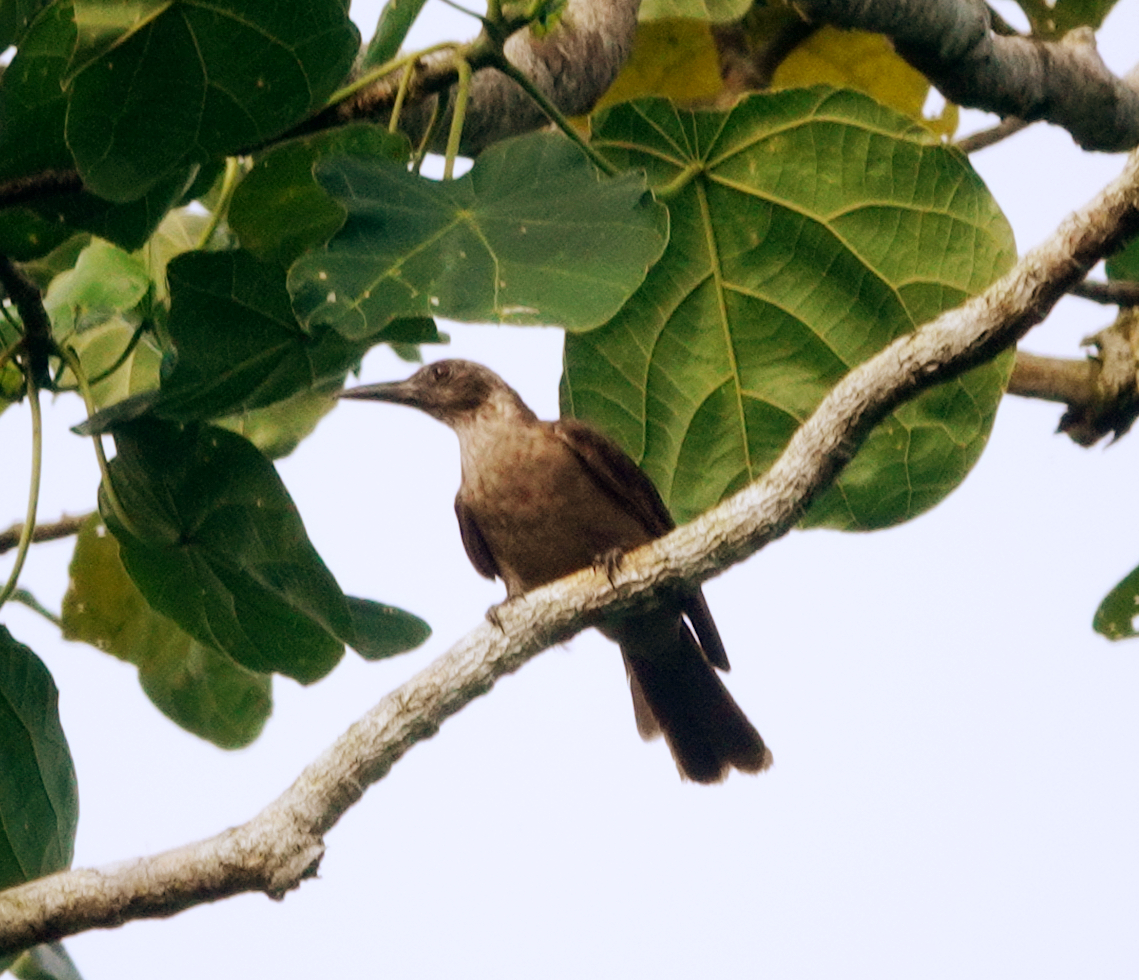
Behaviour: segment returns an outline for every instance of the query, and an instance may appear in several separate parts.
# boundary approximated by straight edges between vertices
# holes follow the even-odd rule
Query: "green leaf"
[[[661,100],[615,107],[594,126],[600,149],[624,167],[645,167],[652,185],[666,189],[672,232],[667,252],[626,307],[601,330],[566,337],[563,411],[594,421],[613,435],[653,479],[670,509],[684,521],[764,473],[837,380],[885,345],[980,290],[1009,266],[1015,253],[1008,224],[963,156],[937,143],[925,130],[857,93],[811,88],[749,98],[727,113],[677,111]],[[844,528],[874,528],[904,520],[935,504],[963,477],[983,448],[1008,370],[1007,358],[948,383],[898,410],[879,427],[834,488],[814,503],[806,522]]]
[[[0,626],[0,758],[4,759],[0,771],[0,890],[67,868],[71,862],[78,815],[77,783],[69,749],[58,717],[58,691],[46,667],[29,648],[15,640],[4,626]]]
[[[172,299],[168,330],[178,355],[173,371],[164,382],[158,413],[163,418],[190,421],[258,408],[319,386],[338,387],[347,371],[356,364],[370,346],[385,339],[425,341],[435,336],[434,324],[426,319],[393,323],[381,334],[363,339],[348,340],[328,329],[307,333],[296,321],[285,284],[285,270],[276,263],[261,261],[244,251],[217,253],[190,252],[175,259],[167,269]]]
[[[0,4],[0,51],[19,43],[23,35],[38,12],[47,4],[50,0],[3,0]]]
[[[337,404],[337,399],[331,394],[321,391],[301,391],[294,395],[265,407],[246,411],[216,420],[215,424],[242,436],[251,442],[269,459],[276,460],[291,454],[303,439],[312,433],[318,424]]]
[[[131,310],[146,296],[151,280],[144,265],[128,253],[104,241],[95,239],[81,252],[74,268],[58,275],[52,282],[44,298],[44,305],[51,319],[56,337],[61,339],[75,330],[84,328],[83,319],[89,319],[92,325],[109,318],[111,314]]]
[[[370,124],[357,124],[286,142],[261,155],[237,188],[228,212],[229,224],[245,248],[260,258],[289,265],[307,249],[324,244],[344,223],[345,209],[330,198],[313,176],[313,166],[317,161],[338,155],[385,158],[401,164],[409,160],[410,148],[406,138]]]
[[[240,664],[257,673],[279,672],[307,684],[329,673],[344,653],[339,637],[352,636],[352,618],[342,592],[308,540],[298,512],[270,462],[245,439],[214,426],[180,426],[144,418],[115,429],[118,454],[110,466],[111,480],[131,527],[123,526],[101,490],[100,509],[121,546],[121,558],[126,570],[151,607],[171,619],[201,644],[225,652]]]
[[[418,617],[397,608],[369,600],[348,596],[347,600],[353,620],[354,637],[347,641],[360,656],[367,660],[384,659],[418,647],[430,636],[431,630],[427,623]]]
[[[245,669],[221,651],[198,643],[168,618],[153,610],[128,576],[120,560],[118,544],[97,515],[92,515],[79,534],[71,564],[69,587],[62,604],[63,633],[66,638],[83,641],[138,667],[141,686],[153,703],[177,725],[223,748],[237,748],[251,743],[259,734],[272,709],[270,676]]]
[[[81,975],[60,941],[37,946],[21,955],[12,968],[12,974],[20,980],[82,980]]]
[[[1107,15],[1115,5],[1118,0],[1056,0],[1055,4],[1043,3],[1038,0],[1019,0],[1019,4],[1029,20],[1035,33],[1045,38],[1058,38],[1077,27],[1088,26],[1095,30],[1099,29]]]
[[[638,19],[642,22],[655,21],[665,19],[690,19],[713,23],[726,23],[740,20],[748,11],[751,6],[751,0],[644,0],[639,8]]]
[[[320,162],[315,171],[322,186],[348,210],[348,221],[323,252],[307,253],[290,269],[289,286],[298,314],[306,325],[328,324],[351,340],[371,335],[398,316],[439,315],[467,321],[493,320],[513,324],[559,324],[571,330],[592,329],[616,312],[660,255],[667,239],[667,212],[652,201],[639,174],[605,179],[567,138],[552,134],[534,134],[496,144],[479,157],[470,173],[455,181],[430,181],[384,161],[340,158]]]
[[[1093,618],[1093,629],[1110,640],[1117,640],[1139,636],[1139,630],[1136,625],[1139,614],[1139,567],[1137,567],[1112,589],[1100,604]]]
[[[158,387],[162,361],[162,355],[146,334],[135,340],[138,327],[119,317],[112,317],[105,322],[72,337],[68,342],[78,356],[88,377],[92,382],[91,389],[95,407],[102,408],[117,404],[129,397],[153,391]],[[63,374],[60,380],[62,387],[76,386],[76,381],[69,368]]]
[[[410,28],[422,10],[426,0],[387,0],[381,12],[375,34],[369,44],[361,65],[362,70],[366,71],[384,64],[398,54]]]
[[[1106,272],[1109,280],[1139,282],[1139,235],[1128,241],[1122,249],[1107,259],[1106,264]]]
[[[190,164],[233,153],[281,133],[319,107],[344,78],[358,49],[359,37],[341,0],[310,0],[302,4],[263,0],[185,0],[163,5],[109,41],[101,40],[92,58],[85,48],[70,74],[66,137],[86,186],[105,198],[120,202],[135,200],[162,180]]]

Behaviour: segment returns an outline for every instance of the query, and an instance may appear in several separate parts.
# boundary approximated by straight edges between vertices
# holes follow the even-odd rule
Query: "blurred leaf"
[[[631,53],[617,78],[599,102],[595,111],[623,102],[649,96],[659,96],[684,105],[713,99],[723,89],[718,52],[708,23],[697,20],[664,19],[640,23],[637,28]]]
[[[387,0],[381,12],[375,33],[369,44],[361,64],[362,70],[366,71],[384,64],[396,56],[405,40],[409,29],[421,12],[426,0]]]
[[[400,609],[369,600],[348,596],[347,600],[352,616],[355,637],[347,642],[366,660],[384,659],[418,647],[431,635],[431,628],[421,619]]]
[[[0,253],[20,262],[26,262],[44,257],[68,241],[73,236],[73,230],[63,224],[49,221],[29,208],[23,207],[0,208]]]
[[[0,890],[67,868],[71,862],[78,815],[77,783],[69,749],[58,717],[58,691],[46,667],[29,648],[15,640],[4,626],[0,626],[0,758],[4,759],[0,771]]]
[[[481,155],[469,173],[458,180],[435,182],[409,173],[402,167],[380,160],[366,161],[344,157],[317,163],[317,180],[348,210],[348,221],[324,251],[304,254],[290,270],[289,285],[299,317],[310,327],[326,323],[352,340],[373,334],[397,317],[440,315],[470,321],[493,320],[515,324],[559,324],[571,330],[591,329],[613,314],[641,281],[667,241],[667,212],[647,195],[641,175],[631,174],[612,179],[601,177],[582,152],[564,136],[540,133],[497,143]]]
[[[1139,235],[1129,241],[1124,247],[1106,260],[1106,272],[1109,279],[1114,281],[1118,280],[1125,281],[1139,282]]]
[[[751,0],[643,0],[638,15],[640,23],[668,19],[691,19],[714,23],[725,23],[740,20],[751,6]]]
[[[54,335],[61,339],[77,329],[83,329],[83,314],[96,314],[91,324],[101,322],[112,315],[135,307],[147,293],[151,280],[143,264],[126,252],[102,240],[94,239],[80,254],[74,268],[59,274],[51,283],[44,298],[44,305],[52,321]]]
[[[316,161],[336,156],[382,157],[403,165],[409,158],[410,148],[406,137],[388,132],[374,124],[357,124],[286,142],[261,155],[237,188],[228,212],[229,224],[245,248],[261,259],[276,261],[287,266],[308,249],[325,243],[344,223],[346,211],[321,188],[312,172]]]
[[[40,9],[48,4],[49,0],[3,0],[0,4],[0,52],[11,46],[18,44],[29,25]]]
[[[213,426],[182,426],[145,419],[115,429],[118,454],[110,466],[111,479],[132,527],[128,531],[111,512],[104,492],[100,492],[100,510],[120,543],[122,564],[152,608],[172,619],[201,644],[226,652],[238,663],[258,673],[279,672],[307,684],[329,673],[344,653],[339,637],[352,636],[352,621],[344,596],[307,538],[299,514],[270,462],[245,439]]]
[[[12,974],[20,980],[82,980],[81,975],[60,941],[37,946],[21,955],[12,969]]]
[[[68,342],[78,356],[86,374],[93,381],[92,394],[96,408],[103,408],[116,404],[129,397],[154,390],[158,387],[162,356],[146,335],[134,341],[138,328],[119,317],[114,317],[103,323],[71,338]],[[60,382],[63,387],[73,387],[78,383],[69,369],[63,372]],[[114,372],[107,374],[114,367]]]
[[[956,107],[950,104],[939,119],[925,118],[924,109],[931,87],[925,77],[897,54],[889,40],[883,35],[858,31],[840,30],[826,24],[795,48],[776,70],[771,87],[773,91],[822,84],[855,89],[927,126],[939,135],[951,136],[957,125]]]
[[[1015,251],[1007,223],[962,154],[937,144],[925,130],[855,92],[811,89],[748,98],[728,113],[684,113],[656,100],[615,107],[594,124],[598,147],[623,167],[645,167],[651,185],[670,188],[671,236],[667,252],[626,307],[601,330],[566,337],[563,410],[601,425],[641,464],[679,520],[689,519],[762,474],[839,378],[887,344],[982,289],[1012,263]],[[878,528],[910,518],[940,501],[964,476],[984,446],[1009,367],[1007,356],[935,389],[900,409],[879,426],[836,485],[813,504],[806,523],[845,528]]]
[[[98,41],[93,58],[85,48],[68,79],[66,137],[86,186],[111,201],[133,201],[164,179],[187,166],[236,152],[281,133],[324,103],[349,70],[360,40],[342,0],[310,0],[302,4],[283,4],[275,0],[186,0],[164,5],[123,32],[121,23]]]
[[[1053,3],[1046,3],[1041,0],[1017,0],[1028,19],[1034,34],[1045,39],[1059,38],[1076,27],[1088,26],[1095,30],[1099,29],[1107,15],[1115,5],[1118,0],[1057,0]]]
[[[270,676],[245,669],[219,650],[199,644],[169,619],[150,608],[119,561],[119,545],[98,515],[92,515],[79,535],[70,567],[70,583],[62,605],[63,630],[65,638],[85,642],[138,667],[141,686],[153,703],[177,725],[223,748],[237,748],[249,744],[259,735],[272,709]]]
[[[197,249],[202,236],[211,219],[208,215],[196,213],[186,206],[167,213],[158,227],[139,251],[138,256],[145,266],[152,281],[153,292],[152,303],[159,304],[166,303],[170,297],[166,274],[169,263],[179,255]]]
[[[1100,604],[1093,618],[1093,629],[1110,640],[1117,640],[1139,636],[1139,629],[1135,626],[1139,615],[1139,567],[1137,567],[1112,589]]]
[[[246,438],[271,460],[279,459],[291,454],[300,442],[312,432],[324,416],[336,405],[337,401],[330,393],[319,391],[302,391],[290,397],[268,406],[221,418],[215,423]],[[336,390],[341,386],[337,384],[329,389]]]
[[[52,281],[57,275],[74,267],[80,255],[92,240],[88,233],[69,233],[63,242],[48,252],[41,255],[34,260],[22,263],[22,270],[42,292],[46,292]],[[5,216],[10,212],[2,212]]]

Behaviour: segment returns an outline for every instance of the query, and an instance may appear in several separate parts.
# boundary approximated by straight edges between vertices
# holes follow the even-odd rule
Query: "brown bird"
[[[340,392],[341,397],[386,401],[415,407],[452,427],[459,439],[463,475],[455,504],[462,540],[471,562],[483,576],[504,580],[510,598],[646,543],[670,531],[675,524],[652,483],[614,442],[582,422],[568,418],[553,422],[540,421],[513,389],[486,367],[463,360],[443,360],[426,366],[405,381],[364,386]],[[706,784],[722,780],[730,767],[752,773],[767,769],[773,757],[713,669],[729,670],[727,655],[700,588],[685,588],[664,604],[610,618],[599,629],[621,646],[631,687],[638,731],[647,740],[662,732],[683,777]]]

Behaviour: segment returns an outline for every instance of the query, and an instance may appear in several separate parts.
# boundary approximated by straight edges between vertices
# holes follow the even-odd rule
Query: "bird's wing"
[[[479,573],[490,580],[502,576],[498,566],[472,514],[457,495],[455,502],[455,510],[463,544],[470,561]]]
[[[622,508],[639,520],[649,534],[656,538],[675,528],[675,523],[652,482],[617,444],[591,427],[575,419],[565,418],[551,424],[553,431],[576,455],[585,469],[600,487],[612,496]]]
[[[674,528],[675,523],[652,482],[616,443],[586,424],[574,419],[564,418],[552,424],[553,430],[575,454],[591,477],[628,512],[637,518],[653,537],[660,537]],[[728,656],[701,590],[685,590],[683,609],[696,634],[708,662],[722,670],[729,670]]]

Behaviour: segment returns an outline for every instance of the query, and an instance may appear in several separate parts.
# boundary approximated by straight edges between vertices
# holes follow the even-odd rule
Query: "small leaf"
[[[153,703],[177,725],[223,748],[237,748],[249,744],[258,736],[271,711],[271,677],[245,669],[221,651],[199,644],[168,618],[151,609],[122,566],[117,540],[108,532],[98,515],[92,515],[80,532],[70,567],[70,583],[62,605],[63,633],[67,639],[85,642],[138,667],[141,686]]]
[[[361,65],[362,70],[366,70],[379,67],[397,55],[412,25],[421,12],[426,0],[387,0],[381,12],[375,34],[369,44]]]
[[[836,381],[887,344],[980,290],[1011,264],[1014,252],[1010,228],[964,156],[937,143],[928,132],[858,93],[811,88],[750,97],[726,113],[681,111],[658,99],[617,106],[596,121],[595,142],[622,167],[645,167],[652,185],[669,189],[671,236],[666,253],[622,311],[600,330],[566,337],[562,411],[591,420],[609,432],[647,471],[678,520],[690,519],[765,472]],[[911,518],[944,497],[963,478],[985,444],[1009,368],[1008,356],[922,395],[883,421],[833,488],[813,503],[806,522],[849,529],[879,527]]]
[[[298,314],[306,325],[328,324],[351,340],[370,336],[397,317],[440,315],[468,321],[492,320],[516,324],[559,324],[571,330],[591,329],[613,314],[641,281],[667,241],[667,212],[647,195],[640,174],[603,179],[578,148],[562,135],[533,134],[495,144],[458,181],[430,181],[384,161],[337,158],[317,164],[317,180],[348,210],[348,221],[324,251],[305,254],[290,269],[289,286]]]
[[[314,162],[334,156],[381,157],[399,163],[407,163],[410,150],[406,137],[370,124],[358,124],[320,133],[280,144],[258,158],[253,167],[237,187],[228,214],[229,224],[245,248],[260,258],[275,261],[287,266],[308,249],[325,243],[343,224],[346,211],[320,187],[313,174]]]
[[[37,946],[21,955],[12,968],[13,975],[20,980],[83,980],[61,941]]]
[[[0,890],[67,868],[71,862],[78,815],[77,783],[70,753],[59,719],[57,690],[47,668],[29,648],[15,640],[4,626],[0,626],[0,758],[4,759],[0,771]]]
[[[431,629],[422,619],[397,608],[369,600],[348,596],[347,600],[352,616],[354,635],[346,640],[360,656],[367,660],[383,659],[419,647],[430,635]]]
[[[1115,586],[1102,601],[1093,618],[1093,629],[1110,640],[1117,640],[1139,636],[1139,566]]]
[[[1139,235],[1130,239],[1123,248],[1111,256],[1106,261],[1106,272],[1109,280],[1139,282]]]
[[[110,466],[111,480],[131,525],[129,529],[117,519],[101,491],[100,510],[121,545],[121,562],[151,607],[171,619],[204,646],[223,651],[239,663],[257,673],[279,672],[307,684],[329,673],[344,653],[338,637],[352,635],[351,615],[340,589],[308,540],[300,516],[270,462],[245,439],[212,426],[179,426],[143,418],[114,430],[118,454]]]
[[[55,335],[62,338],[79,327],[85,313],[103,314],[92,322],[100,322],[110,314],[130,310],[146,296],[152,281],[143,264],[126,252],[105,241],[95,239],[79,255],[75,268],[59,274],[52,282],[44,298],[44,306],[51,318]]]

